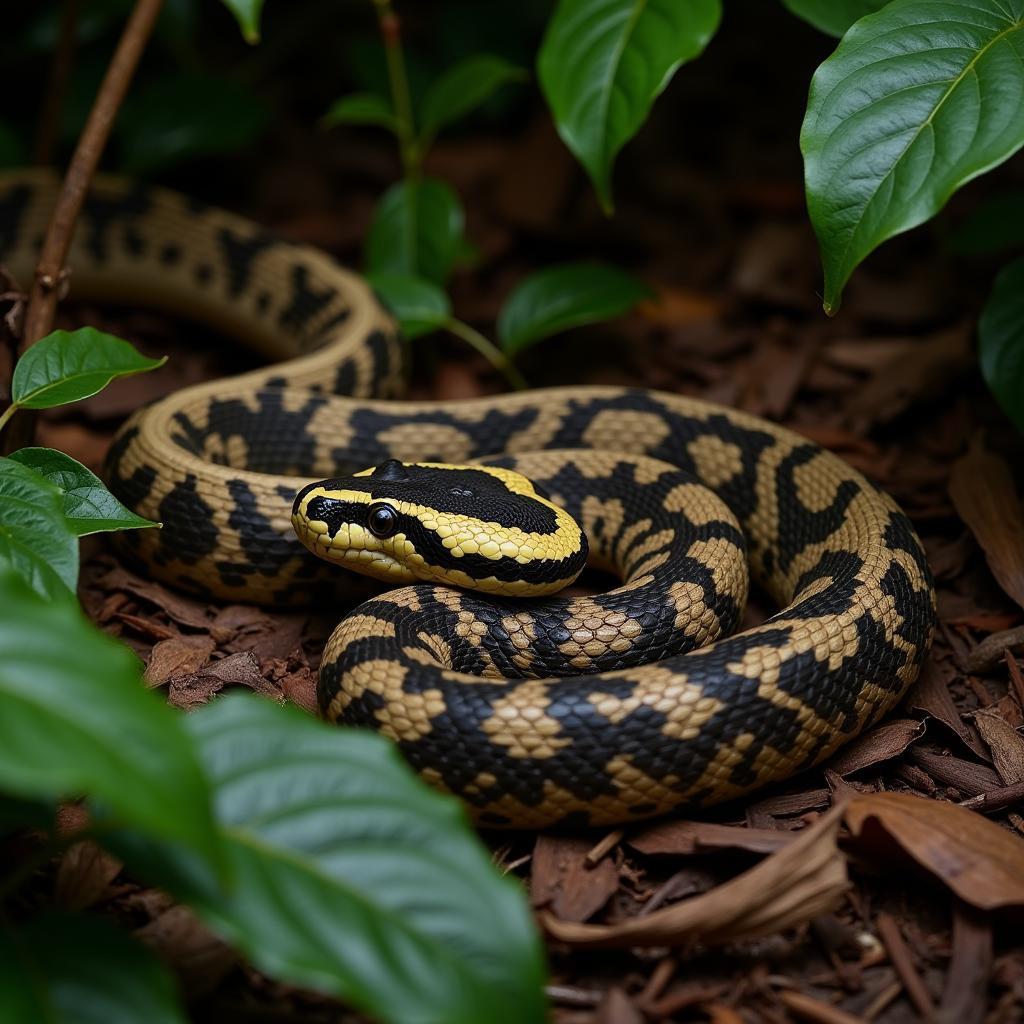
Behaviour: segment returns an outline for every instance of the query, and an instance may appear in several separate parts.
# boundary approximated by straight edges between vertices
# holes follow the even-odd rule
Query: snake
[[[158,580],[208,600],[340,610],[361,597],[330,636],[319,669],[319,712],[338,725],[372,729],[390,738],[425,781],[458,797],[481,826],[522,828],[619,824],[736,798],[818,764],[896,706],[929,654],[936,596],[922,544],[899,505],[842,459],[794,431],[752,415],[685,395],[619,386],[565,386],[445,402],[405,401],[409,348],[366,282],[315,248],[283,239],[242,217],[137,181],[99,177],[85,203],[69,256],[71,297],[150,307],[213,327],[264,358],[265,366],[179,389],[130,415],[111,445],[104,475],[123,503],[164,527],[121,534],[120,552]],[[0,255],[18,279],[27,284],[57,189],[53,176],[32,170],[0,176]],[[610,590],[552,592],[575,578],[585,563],[619,575]],[[738,631],[749,585],[759,588],[779,610]],[[344,564],[390,579],[392,590],[343,568]]]

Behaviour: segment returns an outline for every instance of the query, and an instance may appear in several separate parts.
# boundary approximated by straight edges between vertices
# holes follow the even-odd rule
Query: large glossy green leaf
[[[608,319],[626,312],[639,301],[650,296],[651,292],[642,282],[617,268],[600,264],[576,263],[548,268],[530,275],[519,284],[506,301],[499,315],[497,329],[502,348],[511,355],[546,337],[569,328]]]
[[[235,152],[255,142],[268,120],[269,110],[258,94],[224,76],[190,70],[163,76],[144,88],[131,91],[118,117],[116,133],[120,163],[125,171],[142,176],[151,175],[189,159]]]
[[[236,18],[245,40],[252,45],[260,41],[260,19],[264,0],[222,0]]]
[[[782,0],[783,4],[792,12],[821,31],[840,38],[854,22],[865,16],[876,12],[886,5],[890,0]]]
[[[441,288],[429,281],[404,274],[383,272],[367,275],[367,279],[385,306],[399,322],[403,335],[410,340],[438,329],[451,317],[451,306],[447,295]]]
[[[9,571],[0,575],[0,790],[22,797],[46,797],[85,794],[102,802],[103,815],[156,836],[180,842],[202,854],[204,862],[218,869],[224,859],[212,819],[209,788],[183,727],[183,719],[142,686],[139,662],[127,648],[92,627],[72,602],[47,602]]]
[[[171,974],[149,950],[103,919],[78,915],[49,915],[31,920],[21,927],[0,926],[0,1021],[11,1024],[183,1024],[186,1020]]]
[[[59,488],[30,468],[10,458],[0,458],[0,564],[12,569],[42,595],[52,597],[62,590],[67,594],[73,593],[77,583],[79,562],[77,535],[65,519],[63,494]]]
[[[611,210],[611,169],[618,152],[643,124],[656,97],[662,92],[678,66],[700,54],[717,28],[721,12],[719,0],[560,0],[549,23],[538,56],[538,75],[561,137],[590,174],[604,208]]]
[[[423,148],[443,128],[479,107],[499,88],[506,83],[525,79],[527,73],[503,58],[487,54],[478,54],[470,57],[449,68],[428,90],[423,100],[421,113]]]
[[[1004,410],[1020,431],[1024,434],[1024,256],[1005,267],[998,275],[979,322],[979,353],[982,372],[989,387]]]
[[[50,408],[91,396],[101,390],[114,378],[151,370],[163,365],[167,358],[154,360],[141,355],[126,341],[86,326],[71,332],[60,330],[51,333],[29,348],[18,361],[12,378],[12,401],[22,408]]]
[[[856,23],[814,75],[801,136],[809,212],[820,243],[825,276],[824,305],[827,312],[837,311],[843,288],[854,268],[881,242],[932,217],[961,185],[1005,160],[1024,144],[1024,0],[892,0],[883,10]]]
[[[10,459],[27,467],[43,477],[59,489],[62,495],[64,517],[68,527],[77,537],[99,532],[160,526],[159,524],[143,518],[130,511],[109,491],[98,477],[76,460],[57,450],[40,447],[32,447],[13,452]]]
[[[336,995],[394,1024],[533,1024],[545,1020],[541,947],[519,884],[498,874],[456,801],[433,792],[413,776],[391,743],[366,731],[329,726],[293,709],[242,695],[220,699],[189,716],[186,722],[215,789],[215,809],[226,843],[233,884],[228,891],[211,891],[188,858],[165,859],[125,837],[119,850],[186,899],[218,931],[269,975]]]
[[[464,221],[462,206],[453,190],[442,181],[430,178],[400,182],[387,191],[378,205],[368,237],[366,255],[367,270],[372,273],[388,272],[420,277],[438,284],[444,284],[461,250]]]

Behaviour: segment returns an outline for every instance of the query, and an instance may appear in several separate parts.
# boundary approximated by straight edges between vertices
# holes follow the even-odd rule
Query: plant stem
[[[373,0],[377,13],[386,58],[390,89],[396,117],[396,126],[405,176],[410,179],[418,177],[420,170],[420,154],[415,135],[411,99],[406,72],[401,39],[401,22],[394,10],[390,0]]]
[[[0,431],[2,431],[4,427],[19,407],[15,404],[12,404],[0,414]]]
[[[467,324],[455,318],[449,318],[442,324],[445,329],[469,343],[493,365],[502,372],[514,389],[523,390],[528,389],[528,383],[506,354],[483,335]]]
[[[29,298],[21,349],[24,350],[51,331],[62,284],[66,277],[65,263],[75,225],[88,188],[108,139],[115,118],[162,6],[162,0],[137,0],[107,71],[69,165],[47,230]]]
[[[75,226],[91,181],[109,136],[116,116],[161,8],[163,0],[136,0],[136,4],[120,38],[66,172],[46,233],[29,295],[20,351],[24,351],[52,330],[58,303],[68,276],[65,264]],[[4,452],[32,444],[35,432],[35,414],[29,413],[21,417],[5,439]]]

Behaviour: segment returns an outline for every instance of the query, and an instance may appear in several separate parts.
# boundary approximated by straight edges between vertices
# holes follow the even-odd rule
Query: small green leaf
[[[394,132],[398,123],[390,102],[387,98],[373,93],[357,93],[340,98],[334,102],[322,119],[325,126],[331,126],[339,124],[364,124],[378,125]]]
[[[1001,406],[1020,432],[1024,435],[1024,256],[1007,265],[998,275],[979,321],[979,355],[983,376]]]
[[[223,851],[213,825],[208,787],[180,717],[142,685],[139,661],[126,647],[95,629],[72,602],[46,602],[13,573],[0,573],[0,791],[23,797],[51,797],[83,794],[102,802],[96,813],[98,821],[109,815],[152,836],[181,843],[202,855],[215,871],[223,864]]]
[[[260,42],[260,21],[263,4],[263,0],[222,0],[236,18],[245,40],[252,45]]]
[[[524,70],[497,56],[482,54],[469,57],[447,70],[428,90],[423,100],[421,111],[422,133],[422,146],[424,149],[440,130],[479,107],[499,88],[506,83],[525,80],[527,75]]]
[[[215,807],[227,848],[233,883],[230,889],[211,891],[188,858],[163,859],[158,880],[186,899],[210,925],[270,976],[339,996],[379,1019],[397,1024],[535,1024],[545,1019],[542,957],[539,941],[520,885],[499,875],[456,801],[430,790],[411,773],[393,744],[367,731],[326,725],[295,709],[240,695],[223,697],[185,719],[215,790]],[[148,860],[151,879],[162,851],[145,848],[126,834],[116,846],[136,864]]]
[[[105,486],[100,479],[83,465],[64,453],[49,448],[33,447],[14,452],[9,458],[31,469],[59,488],[63,496],[63,512],[69,528],[78,537],[98,532],[159,526],[159,524],[140,517],[125,507]]]
[[[12,401],[20,407],[40,409],[62,405],[88,397],[102,390],[112,379],[158,368],[166,361],[166,357],[154,360],[142,356],[128,342],[86,326],[71,332],[59,330],[51,333],[29,348],[20,358],[15,368],[12,383]]]
[[[720,0],[560,0],[549,23],[537,58],[540,83],[562,138],[590,174],[605,211],[612,210],[611,173],[616,154],[644,123],[653,103],[671,79],[678,66],[700,54],[716,30],[721,14]]]
[[[1024,0],[893,0],[879,12],[858,21],[814,75],[801,135],[809,213],[820,243],[825,276],[824,307],[829,314],[838,310],[844,285],[855,267],[882,242],[933,217],[960,186],[1007,159],[1024,144]]]
[[[129,95],[119,115],[116,130],[119,153],[124,170],[139,176],[150,175],[190,159],[235,152],[255,142],[268,121],[268,109],[257,94],[225,77],[197,71],[183,71],[171,76],[164,76]]]
[[[378,205],[367,241],[366,257],[367,269],[372,274],[387,272],[423,278],[436,284],[444,284],[461,249],[464,221],[464,214],[457,196],[448,185],[438,179],[424,178],[399,182],[387,191]]]
[[[124,1024],[144,1021],[148,1024],[185,1024],[186,1018],[178,997],[177,987],[168,969],[146,948],[103,919],[81,915],[48,914],[33,919],[18,928],[0,928],[0,1020],[13,1024]]]
[[[41,595],[51,598],[73,594],[77,585],[79,556],[77,535],[65,520],[63,494],[57,486],[30,468],[10,458],[0,458],[0,565],[12,569]]]
[[[994,195],[983,201],[974,212],[960,223],[949,238],[950,248],[959,255],[972,256],[1005,251],[1009,249],[1024,247],[1024,190]]]
[[[613,267],[599,264],[577,263],[548,268],[531,275],[521,282],[507,299],[499,315],[497,329],[502,348],[512,355],[544,338],[569,328],[608,319],[623,314],[639,301],[652,295],[647,287],[632,276]]]
[[[842,37],[852,24],[864,16],[874,13],[886,5],[890,0],[782,0],[784,6],[796,15],[822,32],[837,37]]]
[[[403,335],[409,340],[434,331],[441,327],[451,315],[451,306],[448,297],[440,287],[424,279],[397,273],[382,272],[367,275],[368,281],[383,303],[399,322]]]

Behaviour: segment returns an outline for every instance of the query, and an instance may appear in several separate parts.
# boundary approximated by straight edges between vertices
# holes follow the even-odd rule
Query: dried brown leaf
[[[542,924],[554,939],[573,945],[590,948],[636,946],[673,946],[697,942],[716,944],[767,935],[801,924],[835,908],[848,888],[846,861],[835,842],[841,810],[836,808],[800,834],[793,841],[746,872],[707,893],[641,917],[635,917],[610,925],[581,924],[561,921],[547,913],[541,915]]]
[[[177,636],[161,641],[154,646],[144,677],[147,684],[152,687],[162,685],[172,678],[194,674],[204,665],[214,649],[214,641],[207,635],[195,635],[193,636]]]
[[[955,669],[947,662],[932,658],[926,664],[906,699],[907,708],[921,711],[940,722],[953,732],[970,750],[982,758],[988,760],[988,752],[972,731],[963,721],[949,691],[949,684],[956,675]]]
[[[983,550],[992,573],[1004,591],[1024,608],[1024,516],[1011,471],[1004,460],[986,449],[979,434],[972,439],[968,452],[954,463],[949,485],[949,493],[959,516],[970,529]]]
[[[1011,628],[993,633],[983,639],[970,653],[965,661],[965,669],[969,672],[975,674],[991,672],[1003,661],[1007,651],[1018,651],[1024,644],[1024,625]]]
[[[992,753],[993,763],[1002,781],[1006,785],[1024,782],[1024,739],[1005,718],[995,710],[985,709],[975,713],[974,722]]]
[[[1024,840],[981,817],[956,805],[890,792],[863,795],[850,802],[844,809],[843,817],[857,842],[858,852],[873,850],[887,837],[921,866],[938,878],[967,903],[985,910],[1001,907],[1024,906]]]
[[[899,756],[913,743],[924,735],[925,727],[923,723],[914,719],[898,719],[886,723],[873,729],[847,746],[828,763],[827,767],[841,776],[852,773]]]
[[[210,624],[204,605],[172,592],[158,583],[138,577],[121,567],[115,567],[97,581],[107,590],[129,593],[148,602],[167,614],[172,619],[180,624],[199,629],[205,629]]]

